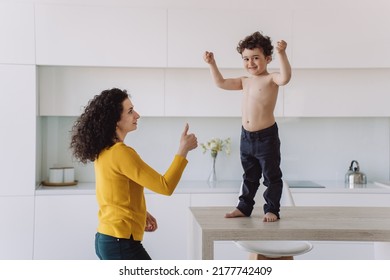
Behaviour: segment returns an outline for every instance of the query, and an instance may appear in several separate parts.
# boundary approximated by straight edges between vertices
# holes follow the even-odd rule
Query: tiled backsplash
[[[280,118],[277,119],[282,145],[282,167],[284,178],[292,180],[342,180],[352,160],[357,160],[360,164],[361,171],[366,173],[368,180],[389,180],[390,160],[390,118]],[[145,117],[140,119],[137,131],[129,133],[126,139],[126,143],[135,148],[142,158],[151,166],[163,174],[167,169],[178,147],[180,135],[187,121],[190,126],[190,131],[197,135],[200,144],[214,137],[226,138],[231,137],[232,153],[228,156],[223,153],[219,154],[217,160],[217,177],[221,180],[236,180],[241,178],[242,172],[239,150],[239,143],[241,124],[240,118],[184,118],[180,117],[172,118]],[[76,117],[40,117],[41,137],[41,145],[36,158],[42,162],[37,164],[42,180],[46,180],[49,167],[58,165],[75,166],[75,178],[80,181],[94,181],[93,165],[89,164],[85,166],[73,161],[69,148],[70,130]],[[188,157],[189,163],[183,175],[184,180],[207,180],[211,166],[211,160],[209,154],[203,154],[201,147],[189,153]]]

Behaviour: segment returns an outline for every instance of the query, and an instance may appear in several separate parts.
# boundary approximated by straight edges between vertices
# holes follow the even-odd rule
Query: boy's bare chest
[[[245,79],[244,83],[243,84],[243,90],[244,94],[248,97],[255,98],[266,98],[266,97],[271,95],[271,96],[277,93],[277,87],[268,77],[266,78],[249,78]]]

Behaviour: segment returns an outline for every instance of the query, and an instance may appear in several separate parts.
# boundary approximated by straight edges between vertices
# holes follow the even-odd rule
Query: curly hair
[[[246,39],[240,41],[236,49],[241,55],[244,50],[244,49],[248,49],[252,50],[256,48],[258,48],[262,49],[265,56],[265,57],[270,56],[272,56],[273,52],[273,49],[272,42],[269,36],[265,36],[260,33],[258,31],[248,36],[244,38]]]
[[[117,138],[116,133],[116,127],[117,123],[120,119],[123,108],[122,102],[129,97],[126,90],[121,90],[117,88],[114,88],[102,91],[100,95],[95,95],[94,98],[89,101],[83,112],[73,125],[71,133],[72,133],[70,147],[72,150],[74,157],[84,164],[90,161],[92,162],[98,158],[98,156],[103,149],[110,147],[115,143]]]

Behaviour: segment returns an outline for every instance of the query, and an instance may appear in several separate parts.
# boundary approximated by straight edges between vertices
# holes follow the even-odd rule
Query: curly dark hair
[[[240,41],[237,47],[237,50],[241,55],[244,50],[244,49],[248,49],[252,50],[256,48],[258,48],[262,49],[265,57],[272,56],[273,52],[273,49],[272,42],[269,36],[265,36],[260,33],[258,31],[248,36],[244,38],[246,39]]]
[[[99,95],[95,95],[88,103],[80,117],[77,119],[72,128],[72,133],[70,147],[72,149],[74,157],[84,164],[90,161],[92,162],[98,158],[98,156],[103,149],[110,147],[114,144],[117,138],[116,133],[116,124],[120,119],[123,108],[122,102],[129,97],[126,90],[123,90],[116,88],[102,91]]]

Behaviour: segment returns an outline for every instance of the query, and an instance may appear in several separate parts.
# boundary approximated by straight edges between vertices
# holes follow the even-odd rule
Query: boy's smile
[[[264,56],[263,52],[260,48],[256,48],[254,49],[245,49],[242,53],[242,55],[244,67],[250,74],[254,75],[258,75],[262,74],[267,71],[267,65],[272,59],[270,56],[266,57]]]

